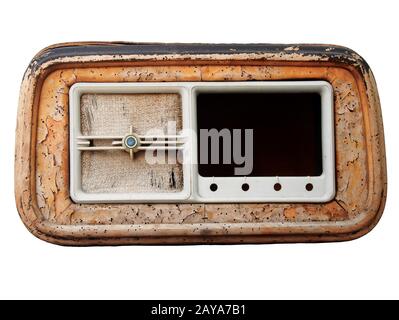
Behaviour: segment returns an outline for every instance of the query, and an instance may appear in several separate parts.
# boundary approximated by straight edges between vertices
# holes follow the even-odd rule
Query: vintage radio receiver
[[[376,85],[370,69],[361,57],[347,48],[323,45],[151,44],[105,43],[68,43],[52,46],[42,51],[32,61],[23,79],[18,118],[15,173],[16,204],[22,219],[31,232],[40,238],[57,244],[78,245],[305,242],[350,240],[367,233],[378,221],[382,213],[386,196],[386,168],[382,120]]]

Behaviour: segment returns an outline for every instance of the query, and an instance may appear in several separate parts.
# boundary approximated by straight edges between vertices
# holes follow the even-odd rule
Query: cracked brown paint
[[[302,55],[299,47],[295,46],[278,53],[182,55],[69,56],[48,61],[40,66],[31,66],[26,73],[22,84],[18,119],[16,153],[16,196],[17,206],[23,220],[29,229],[40,238],[54,243],[70,245],[87,245],[153,243],[236,243],[311,242],[353,239],[366,233],[375,225],[382,213],[386,195],[386,179],[385,156],[381,115],[377,91],[373,77],[356,54],[350,54],[351,63],[340,63],[319,55]],[[332,202],[321,204],[113,204],[74,204],[69,197],[69,177],[68,96],[69,88],[76,82],[226,81],[269,80],[291,80],[296,79],[322,79],[331,83],[334,89],[337,195]],[[331,47],[325,46],[326,52],[332,51]]]

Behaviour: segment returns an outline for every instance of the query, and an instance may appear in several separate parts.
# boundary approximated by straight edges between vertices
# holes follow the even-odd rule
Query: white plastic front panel
[[[81,203],[156,202],[170,203],[195,202],[222,202],[226,203],[251,202],[325,202],[331,200],[335,194],[334,129],[333,90],[330,84],[324,81],[258,81],[254,82],[197,82],[153,83],[77,83],[70,89],[70,144],[71,196],[75,202]],[[321,176],[301,177],[203,177],[199,175],[196,163],[198,148],[196,136],[189,132],[196,132],[196,95],[201,92],[230,92],[315,92],[321,95],[322,160],[323,172]],[[85,93],[111,93],[115,94],[138,93],[177,93],[181,95],[183,119],[183,132],[189,138],[185,146],[183,170],[184,180],[184,187],[181,192],[167,193],[85,193],[81,187],[81,167],[80,152],[77,148],[76,137],[80,135],[80,96]],[[212,191],[209,186],[214,183],[218,185],[217,191]],[[241,186],[245,183],[249,185],[249,191],[243,191]],[[309,191],[304,187],[310,182],[313,186],[313,190]],[[273,186],[278,182],[281,186],[281,190],[276,191]]]

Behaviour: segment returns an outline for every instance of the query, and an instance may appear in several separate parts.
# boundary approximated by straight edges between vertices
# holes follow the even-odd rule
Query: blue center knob
[[[134,148],[137,144],[137,139],[135,137],[131,136],[130,136],[125,139],[125,145],[129,148]]]

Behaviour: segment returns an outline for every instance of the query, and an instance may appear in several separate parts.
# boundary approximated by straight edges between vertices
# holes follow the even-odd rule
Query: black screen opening
[[[223,164],[223,145],[224,139],[219,138],[219,154],[221,159],[219,164],[211,164],[211,139],[201,139],[199,133],[201,129],[206,130],[214,129],[218,130],[227,129],[233,134],[233,129],[242,129],[242,134],[240,143],[243,156],[245,148],[244,129],[253,129],[253,140],[252,171],[244,176],[319,176],[323,173],[322,162],[321,119],[321,96],[317,93],[241,93],[198,93],[197,98],[197,128],[198,146],[202,143],[207,147],[208,159],[207,163],[201,163],[201,147],[198,148],[198,170],[200,175],[204,177],[224,177],[237,176],[235,169],[244,165],[237,165],[233,160],[231,164]]]

